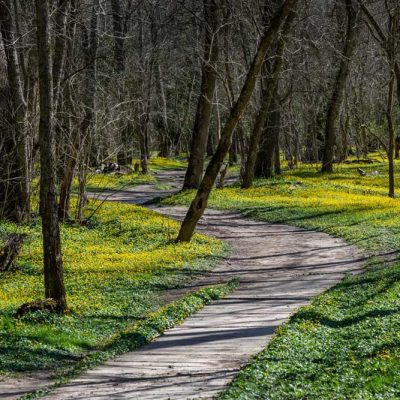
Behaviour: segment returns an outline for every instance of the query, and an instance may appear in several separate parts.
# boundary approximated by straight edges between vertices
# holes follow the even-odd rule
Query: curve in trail
[[[233,249],[232,254],[222,263],[204,278],[203,285],[238,277],[241,283],[237,290],[223,299],[209,305],[177,327],[168,331],[154,342],[134,352],[128,353],[86,373],[53,393],[46,399],[151,399],[155,400],[211,398],[224,389],[243,365],[254,355],[264,348],[279,325],[285,322],[297,308],[308,303],[311,297],[322,292],[342,279],[345,273],[355,273],[361,270],[363,259],[357,249],[341,240],[319,232],[308,231],[285,225],[273,225],[244,218],[238,213],[208,210],[201,222],[199,228],[230,243]],[[185,208],[162,208],[160,212],[179,219],[184,215]],[[116,196],[111,200],[135,202],[134,196],[135,190],[131,189],[129,199]]]

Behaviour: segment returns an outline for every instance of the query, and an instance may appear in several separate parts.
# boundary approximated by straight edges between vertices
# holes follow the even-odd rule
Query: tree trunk
[[[141,173],[144,174],[148,174],[148,160],[146,147],[146,143],[145,139],[146,135],[142,129],[147,129],[147,123],[143,128],[139,125],[139,141],[140,155],[140,159]]]
[[[282,30],[282,35],[279,41],[276,53],[276,59],[272,74],[267,78],[262,94],[262,104],[252,133],[250,139],[248,154],[247,156],[242,184],[242,188],[247,188],[251,187],[254,175],[255,167],[257,156],[258,148],[262,132],[266,124],[271,103],[273,96],[277,94],[276,90],[281,72],[283,63],[283,55],[286,42],[286,38],[290,30],[296,15],[295,10],[291,9]],[[274,153],[274,147],[268,150],[273,158]],[[273,140],[270,145],[273,146],[275,142]],[[271,157],[271,165],[273,161]]]
[[[279,154],[279,137],[281,120],[280,103],[277,97],[277,89],[272,98],[271,105],[267,121],[263,129],[263,136],[261,140],[259,150],[257,156],[254,175],[258,178],[270,178],[274,176],[276,172],[276,149]]]
[[[227,28],[225,31],[224,39],[225,61],[226,88],[230,108],[234,104],[235,98],[234,88],[231,68],[230,53],[231,55],[230,43],[230,39],[232,34],[231,29],[229,24],[227,24]],[[241,144],[241,140],[243,136],[243,130],[240,121],[232,136],[232,142],[231,147],[229,151],[229,165],[233,165],[238,163],[238,155],[243,149],[240,148]],[[225,19],[227,22],[232,16],[229,8],[227,8]]]
[[[1,107],[3,111],[1,131],[0,135],[2,152],[1,156],[2,162],[0,174],[0,215],[4,218],[19,222],[29,219],[30,208],[30,174],[27,125],[27,107],[24,97],[17,54],[14,37],[14,27],[12,13],[12,4],[10,0],[2,0],[0,4],[0,26],[6,58],[7,70],[7,82],[1,91]]]
[[[42,222],[45,292],[45,297],[53,299],[57,302],[59,312],[64,312],[67,308],[66,296],[63,278],[63,267],[61,251],[61,243],[59,225],[57,213],[56,184],[56,178],[55,141],[52,117],[53,111],[53,89],[50,44],[49,9],[48,0],[36,0],[37,36],[39,67],[40,118],[39,131],[40,159],[40,210]]]
[[[388,97],[387,111],[388,131],[389,135],[388,152],[388,167],[389,187],[389,191],[388,196],[394,198],[395,196],[395,188],[394,165],[394,158],[395,136],[395,131],[393,121],[393,108],[394,96],[395,76],[393,71],[391,71],[390,74],[389,92]]]
[[[158,64],[155,68],[156,87],[158,94],[157,96],[161,103],[161,108],[162,110],[161,115],[158,116],[158,131],[160,139],[160,149],[159,156],[167,158],[170,156],[171,150],[171,140],[169,134],[168,114],[167,105],[167,100],[165,92],[163,76],[161,66]]]
[[[343,53],[338,72],[336,77],[332,96],[328,105],[328,109],[326,118],[325,141],[322,164],[322,172],[333,172],[334,152],[335,140],[336,140],[338,128],[338,123],[340,116],[340,111],[344,95],[347,78],[349,74],[351,60],[356,46],[359,29],[360,19],[361,14],[359,8],[355,9],[352,3],[353,0],[344,0],[345,2],[348,22],[345,43]]]
[[[70,0],[58,0],[54,26],[55,38],[54,48],[53,67],[53,95],[54,109],[57,111],[60,92],[61,78],[62,80],[65,61],[65,52],[67,39],[67,34],[66,30],[68,13],[70,5]]]
[[[396,60],[396,53],[397,47],[396,38],[398,34],[400,26],[400,8],[398,5],[394,16],[390,15],[389,18],[389,32],[386,49],[388,55],[390,71],[389,87],[386,116],[387,117],[389,138],[388,143],[388,163],[389,191],[388,196],[394,198],[395,196],[395,182],[394,167],[395,145],[395,131],[393,113],[396,78],[396,69],[398,72],[398,68]],[[399,89],[399,85],[397,85],[397,89]]]
[[[114,44],[114,67],[116,72],[121,74],[125,72],[125,57],[126,59],[125,50],[125,35],[123,23],[123,13],[122,9],[121,0],[111,0],[112,18],[113,22]]]
[[[141,174],[148,174],[148,159],[149,155],[148,142],[148,135],[149,113],[151,102],[151,88],[152,74],[150,69],[150,77],[146,76],[146,69],[144,64],[142,64],[140,74],[141,86],[141,90],[143,94],[143,98],[139,101],[134,103],[133,111],[136,131],[138,136],[139,144],[140,160]],[[144,53],[144,40],[143,23],[141,9],[139,6],[138,13],[139,18],[138,25],[138,32],[139,56],[142,63],[145,58]],[[147,98],[145,101],[144,94],[145,93],[147,94]]]
[[[218,8],[219,8],[217,0],[204,0],[205,29],[204,56],[202,71],[201,93],[199,98],[189,153],[190,153],[188,166],[184,180],[183,189],[190,189],[199,188],[203,173],[205,154],[207,149],[207,145],[212,106],[212,101],[214,96],[217,76],[215,65],[218,59],[218,48],[217,31],[219,27]]]
[[[188,242],[191,240],[198,221],[202,216],[207,205],[209,196],[222,165],[231,145],[232,134],[248,104],[252,95],[259,75],[261,70],[266,53],[274,40],[283,22],[291,10],[296,4],[298,0],[286,0],[283,5],[275,15],[268,30],[263,34],[257,50],[238,99],[233,106],[229,117],[222,131],[220,141],[216,150],[207,168],[194,200],[193,200],[182,224],[176,241]]]
[[[124,14],[121,0],[110,0],[111,2],[112,19],[113,23],[114,47],[114,69],[117,81],[117,90],[119,91],[117,95],[121,107],[123,107],[125,88],[126,52],[125,46],[126,34],[124,27]],[[118,164],[131,166],[132,158],[132,144],[133,138],[127,128],[128,123],[122,113],[122,114],[117,123],[118,134],[120,138],[121,148],[117,155],[117,160]]]
[[[61,182],[60,195],[60,199],[58,209],[59,218],[63,221],[69,217],[71,188],[78,157],[85,144],[92,143],[87,138],[94,116],[95,97],[96,93],[97,59],[98,41],[97,30],[98,18],[96,9],[98,0],[94,0],[93,5],[89,40],[86,44],[86,75],[85,84],[86,84],[83,101],[85,113],[79,129],[76,131],[71,153],[66,165],[64,174]]]

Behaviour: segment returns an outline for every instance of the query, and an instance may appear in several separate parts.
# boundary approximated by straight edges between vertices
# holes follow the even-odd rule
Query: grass
[[[142,320],[113,335],[109,340],[102,344],[101,348],[97,351],[88,355],[75,365],[73,369],[66,374],[62,374],[56,379],[54,384],[50,387],[41,389],[22,398],[27,399],[31,399],[38,398],[50,392],[59,386],[67,382],[74,377],[89,369],[102,363],[106,360],[127,352],[132,351],[145,344],[149,343],[168,329],[180,323],[212,301],[222,298],[235,289],[239,285],[237,281],[233,280],[225,284],[213,286],[201,289],[193,293],[190,293],[152,313],[150,313]]]
[[[364,273],[354,277],[349,276],[341,283],[315,299],[310,306],[300,309],[287,324],[280,328],[268,346],[241,371],[226,392],[220,395],[221,400],[244,399],[290,400],[295,399],[400,399],[400,265],[397,261],[400,244],[400,200],[387,198],[387,166],[384,162],[367,165],[340,165],[334,174],[321,174],[313,167],[303,166],[294,171],[287,171],[280,177],[269,180],[257,180],[253,188],[242,191],[238,186],[214,191],[209,202],[210,207],[239,210],[247,216],[274,223],[283,223],[327,232],[357,245],[372,255],[391,255],[392,263],[388,264],[380,257],[372,257]],[[162,201],[168,204],[188,204],[194,193],[182,193]],[[357,166],[369,172],[378,171],[380,175],[360,177],[357,171]]]
[[[71,313],[64,316],[53,315],[43,312],[31,313],[20,319],[14,317],[15,311],[21,304],[43,297],[42,245],[39,220],[19,227],[9,223],[0,222],[0,237],[5,237],[6,233],[18,231],[27,233],[29,241],[24,247],[19,259],[19,270],[14,273],[4,273],[0,275],[0,375],[37,370],[50,370],[74,366],[90,353],[97,350],[118,332],[143,319],[148,313],[156,310],[163,304],[162,295],[165,290],[181,286],[192,277],[208,268],[225,249],[222,243],[214,239],[199,235],[192,244],[175,244],[170,240],[177,234],[178,224],[154,212],[136,206],[113,203],[104,203],[87,226],[62,225],[62,237],[67,297]],[[92,202],[86,211],[89,215],[97,207],[96,202]]]
[[[376,268],[358,277],[347,278],[341,283],[314,300],[310,306],[300,309],[287,324],[280,328],[268,347],[261,353],[245,368],[239,374],[226,392],[218,398],[225,400],[232,399],[352,399],[356,400],[381,399],[398,399],[400,395],[400,335],[399,331],[400,317],[399,305],[400,281],[400,267],[396,266],[385,269]]]
[[[109,191],[122,190],[136,185],[145,184],[157,184],[157,180],[151,173],[161,170],[177,170],[186,168],[186,162],[184,158],[174,159],[170,159],[159,157],[152,157],[149,161],[149,167],[150,173],[146,175],[134,173],[123,175],[117,173],[111,174],[93,173],[88,176],[87,190],[91,192],[102,191]],[[75,190],[77,190],[77,182],[75,182]],[[140,161],[134,160],[133,163],[134,164]]]
[[[103,191],[109,191],[122,190],[134,186],[142,184],[155,183],[156,179],[150,174],[146,175],[132,173],[124,175],[114,174],[105,174],[99,173],[97,174],[93,173],[88,176],[87,187],[88,192]],[[74,189],[77,190],[77,183],[76,181]]]

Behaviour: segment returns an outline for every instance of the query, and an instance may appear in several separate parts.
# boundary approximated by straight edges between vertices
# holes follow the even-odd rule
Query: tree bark
[[[198,189],[203,175],[205,154],[207,149],[207,145],[212,106],[212,101],[214,96],[217,77],[217,73],[215,69],[218,58],[218,38],[217,31],[219,27],[219,20],[218,16],[219,10],[218,2],[215,0],[204,0],[205,31],[204,46],[204,57],[202,69],[202,76],[201,91],[198,103],[195,120],[189,152],[190,152],[188,166],[184,180],[183,189]]]
[[[262,37],[238,99],[233,106],[229,117],[222,131],[219,144],[208,166],[196,195],[192,202],[179,231],[177,241],[184,242],[189,242],[192,237],[198,221],[202,216],[207,205],[209,196],[222,165],[231,145],[232,135],[242,115],[246,108],[251,97],[261,70],[266,53],[274,40],[283,22],[293,8],[296,4],[298,0],[286,0],[282,6],[276,13],[268,29]]]
[[[347,29],[345,43],[339,69],[335,81],[332,96],[329,102],[326,119],[325,138],[322,165],[322,172],[333,172],[334,149],[338,128],[338,123],[340,116],[340,111],[343,100],[347,78],[349,74],[351,60],[356,46],[358,34],[361,13],[359,9],[353,6],[353,0],[344,0],[347,14]]]
[[[267,120],[263,128],[263,132],[259,148],[256,159],[254,175],[258,178],[272,178],[276,173],[276,149],[279,155],[279,139],[281,120],[280,101],[279,103],[277,91],[276,88],[271,102]]]
[[[0,136],[3,143],[1,156],[2,162],[0,176],[0,213],[2,217],[17,222],[21,222],[29,218],[30,206],[30,174],[27,125],[27,106],[24,97],[19,64],[14,37],[14,26],[12,12],[12,4],[10,0],[0,0],[0,26],[6,58],[7,70],[7,83],[2,91],[2,97],[1,105],[4,111]]]
[[[138,12],[139,21],[138,22],[138,32],[139,56],[142,64],[139,72],[140,76],[141,84],[142,97],[140,101],[134,103],[134,108],[133,112],[135,121],[135,126],[138,137],[139,143],[140,160],[141,174],[148,174],[148,159],[149,155],[148,148],[148,135],[149,113],[151,102],[151,89],[152,73],[150,67],[150,76],[146,76],[146,69],[144,61],[145,57],[144,52],[144,36],[142,14],[140,6]]]
[[[65,55],[67,32],[66,32],[68,12],[70,7],[70,0],[58,0],[54,26],[55,38],[54,48],[53,67],[53,95],[54,109],[57,111],[60,92],[60,86],[65,63]]]
[[[39,66],[40,119],[39,128],[40,163],[40,210],[42,222],[45,292],[45,297],[53,299],[58,303],[57,311],[64,312],[67,308],[66,296],[63,278],[63,269],[59,223],[57,214],[56,181],[55,138],[53,124],[53,88],[50,43],[49,10],[49,0],[35,0],[37,25],[37,39]]]
[[[388,169],[389,187],[389,191],[388,196],[394,198],[395,196],[395,186],[394,167],[395,133],[393,118],[394,89],[395,85],[395,75],[393,70],[391,70],[390,73],[389,91],[388,96],[387,111],[386,113],[388,124],[389,141],[388,146]]]
[[[113,22],[114,44],[114,67],[116,71],[121,74],[125,72],[125,36],[123,20],[123,15],[121,3],[121,0],[111,0],[112,18]]]
[[[125,95],[125,87],[126,55],[125,43],[126,41],[126,34],[124,24],[124,15],[123,4],[121,0],[110,0],[111,4],[113,26],[114,44],[114,69],[117,81],[118,100],[121,105],[124,101]],[[117,155],[117,163],[122,166],[131,165],[133,156],[132,155],[132,142],[133,138],[130,134],[128,127],[128,123],[123,115],[117,123],[118,134],[120,138],[121,148]]]
[[[247,188],[251,187],[254,175],[256,159],[260,140],[263,129],[266,125],[271,103],[273,96],[277,94],[276,90],[281,72],[283,63],[283,57],[286,41],[286,37],[290,31],[292,25],[296,15],[294,7],[288,14],[276,52],[276,59],[273,71],[266,81],[265,86],[262,92],[262,104],[252,133],[250,139],[249,148],[243,177],[242,188]],[[273,162],[274,148],[271,148],[271,162]],[[270,144],[273,146],[274,142]]]
[[[89,134],[89,129],[92,123],[94,117],[94,113],[96,89],[97,63],[98,37],[97,32],[98,18],[96,9],[98,0],[93,0],[92,12],[89,41],[86,44],[86,54],[85,65],[86,63],[85,82],[86,86],[84,90],[83,105],[85,110],[84,115],[79,128],[75,133],[74,141],[71,153],[66,165],[64,175],[61,181],[59,206],[58,207],[58,216],[63,221],[69,217],[71,188],[78,157],[80,152],[84,151],[83,147],[91,142],[87,137]]]

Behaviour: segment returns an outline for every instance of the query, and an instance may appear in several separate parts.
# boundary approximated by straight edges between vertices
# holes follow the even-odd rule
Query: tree
[[[199,188],[203,173],[205,157],[209,135],[209,129],[213,99],[216,85],[217,77],[216,65],[218,58],[218,48],[219,8],[217,0],[203,0],[204,10],[205,27],[204,44],[204,57],[202,67],[202,77],[201,88],[189,152],[190,152],[188,166],[184,180],[183,189],[195,189]]]
[[[65,166],[64,173],[61,181],[60,194],[58,213],[60,219],[63,220],[69,218],[71,189],[73,179],[79,155],[84,158],[84,154],[88,155],[91,142],[89,132],[95,113],[95,99],[97,84],[97,62],[98,40],[97,27],[98,29],[98,0],[94,0],[92,6],[92,14],[90,22],[89,33],[84,41],[85,55],[85,75],[82,104],[84,109],[82,119],[79,126],[74,130],[73,141],[70,154]],[[83,168],[86,168],[87,161],[85,158]],[[83,214],[81,209],[77,214]],[[80,202],[81,207],[84,204]]]
[[[197,223],[206,209],[209,196],[222,165],[231,145],[232,135],[236,127],[250,100],[263,64],[266,53],[272,44],[282,24],[290,12],[296,4],[298,0],[286,0],[282,6],[276,13],[272,19],[269,27],[265,32],[262,37],[238,99],[233,106],[227,121],[221,133],[221,138],[215,153],[207,167],[206,171],[195,197],[191,204],[179,231],[177,241],[190,241],[193,235]]]
[[[19,61],[14,38],[13,5],[11,0],[0,0],[0,26],[6,59],[7,81],[3,83],[0,93],[0,104],[2,115],[1,122],[0,145],[1,164],[0,169],[0,216],[16,222],[21,222],[29,219],[30,205],[30,178],[28,136],[27,125],[27,104],[24,96]]]
[[[272,73],[268,76],[268,69],[265,67],[265,71],[268,77],[266,79],[265,85],[262,91],[262,102],[250,140],[248,153],[243,176],[242,188],[248,188],[252,185],[258,148],[262,132],[268,122],[268,117],[270,110],[271,102],[276,106],[276,100],[273,102],[273,97],[278,95],[277,90],[277,86],[283,63],[283,54],[288,33],[289,33],[296,14],[294,8],[292,8],[285,22],[276,52],[276,59]],[[274,141],[271,141],[270,152],[271,161],[273,159],[275,152]],[[264,66],[267,61],[266,59]]]
[[[347,17],[347,28],[344,47],[339,67],[334,84],[332,95],[328,104],[326,119],[325,135],[325,139],[322,164],[322,172],[333,172],[334,148],[337,135],[340,112],[343,100],[347,78],[349,74],[351,61],[357,41],[360,23],[360,9],[357,5],[353,4],[353,0],[344,0]]]
[[[66,311],[67,305],[63,276],[63,267],[61,249],[60,231],[57,212],[56,179],[55,139],[53,121],[53,88],[50,39],[49,0],[35,0],[37,31],[37,41],[39,65],[39,80],[40,112],[39,135],[40,157],[40,213],[42,220],[43,250],[45,288],[45,298],[55,300],[57,304],[57,311],[61,313]]]
[[[376,38],[382,47],[387,57],[387,61],[389,69],[389,83],[387,99],[386,116],[388,128],[388,144],[384,146],[387,151],[389,171],[388,175],[389,179],[389,197],[395,197],[395,183],[394,168],[395,146],[395,131],[393,114],[394,102],[394,94],[396,86],[398,102],[400,106],[400,67],[397,58],[397,52],[400,45],[400,3],[390,1],[385,3],[387,15],[387,35],[365,5],[361,2],[361,8],[371,26],[369,27],[377,34]]]

